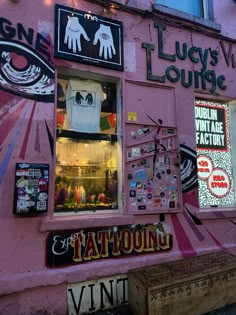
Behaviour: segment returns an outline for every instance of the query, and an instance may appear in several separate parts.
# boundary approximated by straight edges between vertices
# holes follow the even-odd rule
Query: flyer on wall
[[[22,214],[39,213],[47,211],[48,207],[48,194],[49,172],[49,164],[25,163],[16,163],[15,178],[14,197],[14,201],[13,212],[16,214]]]

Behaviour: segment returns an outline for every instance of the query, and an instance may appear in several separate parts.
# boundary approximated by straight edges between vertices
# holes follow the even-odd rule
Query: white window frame
[[[212,15],[210,13],[210,11],[209,0],[202,0],[203,2],[202,7],[203,5],[203,18],[206,19],[210,19],[211,21],[211,17]]]

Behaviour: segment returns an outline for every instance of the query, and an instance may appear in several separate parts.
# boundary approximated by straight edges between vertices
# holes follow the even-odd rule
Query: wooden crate
[[[128,274],[128,297],[130,309],[134,315],[199,315],[222,307],[226,305],[236,303],[236,257],[226,253],[220,252],[193,257],[188,259],[174,261],[140,269],[131,270]]]

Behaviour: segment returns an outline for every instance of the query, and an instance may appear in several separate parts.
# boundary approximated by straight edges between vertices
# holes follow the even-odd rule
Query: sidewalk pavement
[[[203,315],[236,315],[236,304],[231,304],[233,305],[229,305],[217,310],[210,312],[206,314]]]
[[[125,306],[120,307],[110,310],[99,311],[95,313],[93,314],[95,315],[143,315],[141,314],[132,314],[129,310],[127,305]],[[236,304],[232,304],[234,305],[228,305],[220,309],[203,314],[198,314],[201,315],[236,315]],[[169,314],[172,315],[176,315],[174,314]],[[189,315],[191,315],[190,313]]]

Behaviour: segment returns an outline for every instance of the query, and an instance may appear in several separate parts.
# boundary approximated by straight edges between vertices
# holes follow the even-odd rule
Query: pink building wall
[[[31,94],[23,98],[22,91],[1,84],[0,97],[0,227],[1,234],[0,245],[1,252],[0,267],[0,314],[31,314],[38,311],[47,310],[49,314],[65,314],[67,310],[66,293],[67,284],[90,280],[112,275],[125,274],[131,269],[219,250],[236,254],[235,239],[236,209],[225,211],[219,210],[202,214],[197,206],[197,188],[183,194],[182,212],[165,215],[165,224],[173,238],[173,248],[168,252],[101,260],[61,268],[51,269],[46,266],[46,240],[49,232],[98,228],[102,226],[109,227],[120,225],[145,224],[159,222],[159,214],[139,215],[126,214],[81,216],[53,217],[54,178],[53,172],[55,159],[52,149],[55,142],[55,106],[52,100],[48,101],[33,99]],[[167,79],[165,83],[147,80],[146,49],[142,48],[142,43],[155,45],[151,57],[152,75],[164,75],[168,65],[187,71],[200,71],[203,65],[198,54],[199,61],[195,64],[188,58],[183,61],[177,58],[173,61],[158,58],[158,33],[153,21],[159,21],[157,16],[146,17],[119,10],[104,13],[102,7],[86,1],[78,1],[77,9],[92,12],[123,22],[124,30],[124,71],[122,72],[54,58],[53,54],[54,44],[54,1],[43,1],[35,0],[32,5],[26,0],[16,2],[5,0],[1,2],[0,31],[1,63],[5,63],[2,53],[8,47],[14,56],[14,49],[9,43],[24,43],[33,52],[47,62],[53,71],[60,66],[112,76],[120,79],[122,84],[123,124],[123,132],[127,131],[126,120],[128,112],[137,112],[139,123],[146,123],[141,103],[137,99],[149,104],[150,115],[155,115],[154,109],[158,100],[158,112],[167,126],[177,124],[179,143],[195,151],[196,147],[194,121],[194,94],[218,99],[231,100],[236,99],[235,84],[235,70],[232,64],[228,66],[222,50],[222,41],[226,50],[235,37],[233,11],[236,5],[229,1],[224,5],[219,1],[214,0],[216,22],[222,24],[222,35],[230,38],[223,38],[216,35],[204,34],[168,25],[163,33],[164,53],[175,55],[175,42],[186,43],[189,50],[192,46],[201,47],[203,52],[209,51],[206,66],[208,70],[214,70],[217,77],[224,74],[226,89],[215,88],[214,94],[210,92],[211,84],[207,83],[206,89],[194,89],[194,84],[188,88],[184,88],[180,81],[174,83]],[[50,167],[49,200],[49,208],[48,213],[33,217],[18,217],[12,214],[13,203],[15,162],[28,162],[35,163],[48,163]],[[24,38],[19,38],[19,23],[26,30],[33,29],[33,42],[29,45]],[[218,52],[219,61],[216,67],[210,64],[211,59],[209,48]],[[42,46],[37,46],[37,34],[41,34],[49,40]],[[22,57],[15,60],[15,66],[21,67],[27,63]],[[145,1],[135,1],[136,8],[140,3],[141,9],[151,9],[144,6]],[[57,3],[71,7],[71,1],[57,1]],[[232,53],[236,53],[236,44],[232,43]],[[49,84],[54,88],[53,76]]]
[[[213,2],[215,19],[217,23],[221,24],[222,31],[221,32],[222,34],[233,39],[235,39],[235,25],[233,22],[233,16],[234,18],[236,8],[235,7],[235,2],[233,1],[217,2],[219,1],[215,0]]]

